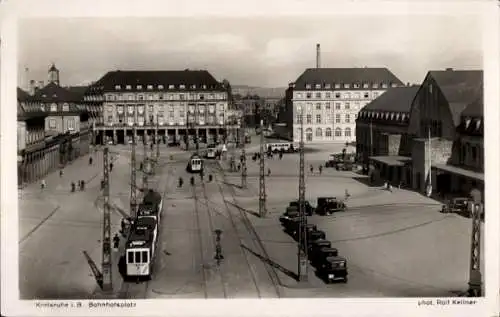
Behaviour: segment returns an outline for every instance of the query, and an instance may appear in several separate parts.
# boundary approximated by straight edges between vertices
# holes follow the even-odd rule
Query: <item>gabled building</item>
[[[370,163],[381,173],[377,177],[397,183],[401,182],[408,175],[407,162],[410,161],[408,130],[410,118],[410,112],[412,103],[419,89],[418,85],[390,88],[382,95],[365,106],[361,110],[356,121],[356,150],[357,156],[364,164],[366,170]]]
[[[304,119],[304,139],[306,143],[342,143],[356,141],[355,129],[358,112],[367,104],[381,95],[389,88],[403,86],[402,82],[391,72],[386,68],[366,68],[313,68],[307,69],[299,76],[295,82],[289,85],[286,94],[286,109],[287,115],[281,115],[286,121],[288,133],[296,143],[300,140],[300,119],[302,114]]]
[[[432,185],[432,191],[445,195],[451,192],[467,195],[473,187],[483,192],[484,184],[483,166],[484,158],[484,153],[482,148],[483,138],[481,133],[483,100],[483,72],[479,70],[454,70],[450,68],[445,70],[428,72],[412,105],[408,131],[413,140],[411,144],[412,162],[412,187],[423,192],[429,190],[429,185]],[[470,131],[470,122],[479,126],[474,141],[463,131]],[[467,128],[463,129],[464,123]]]

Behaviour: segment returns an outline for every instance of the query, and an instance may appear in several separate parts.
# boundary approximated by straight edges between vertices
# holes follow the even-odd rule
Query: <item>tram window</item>
[[[148,263],[148,251],[142,251],[142,257],[143,263]]]
[[[135,252],[135,263],[141,263],[140,252]]]
[[[134,263],[133,259],[134,260],[133,254],[135,253],[133,251],[129,251],[128,253],[127,251],[128,258],[127,262],[130,263]]]

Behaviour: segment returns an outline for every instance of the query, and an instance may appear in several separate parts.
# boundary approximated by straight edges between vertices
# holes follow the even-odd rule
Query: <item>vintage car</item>
[[[329,158],[325,163],[325,167],[327,168],[332,167],[336,167],[337,163],[339,163],[342,159],[342,154],[336,153],[338,154],[330,154]]]
[[[330,215],[335,212],[342,211],[346,211],[347,207],[343,201],[339,201],[336,197],[318,197],[317,200],[317,206],[315,210],[315,212],[319,215]]]
[[[470,217],[470,212],[468,209],[468,204],[469,198],[460,197],[458,198],[454,198],[449,201],[444,205],[442,207],[441,212],[444,213],[456,213],[466,217]]]
[[[319,239],[309,244],[308,253],[309,258],[311,259],[311,258],[315,252],[319,251],[321,248],[330,247],[331,247],[331,242],[327,240],[321,239]]]
[[[306,215],[310,216],[312,215],[314,211],[314,206],[313,208],[307,199],[304,203]],[[289,203],[290,208],[291,207],[296,207],[298,211],[299,206],[299,202],[300,201],[296,200]]]
[[[284,214],[279,217],[279,220],[282,225],[286,225],[287,222],[291,219],[300,217],[300,215],[298,209],[295,207],[287,207],[287,208]]]
[[[311,254],[309,258],[312,265],[316,267],[319,267],[325,263],[325,259],[329,257],[334,257],[338,256],[338,249],[330,247],[324,247]]]
[[[332,256],[324,259],[317,267],[317,273],[318,277],[322,278],[326,283],[330,283],[336,281],[342,281],[347,284],[348,279],[347,274],[348,276],[347,267],[347,261],[344,257],[336,256]]]

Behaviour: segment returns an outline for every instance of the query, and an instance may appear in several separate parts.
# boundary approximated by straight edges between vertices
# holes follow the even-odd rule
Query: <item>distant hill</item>
[[[284,97],[286,89],[285,87],[271,88],[255,87],[243,85],[231,85],[233,95],[234,94],[239,94],[243,96],[248,95],[246,94],[253,95],[257,95],[261,97],[268,98],[277,98]]]

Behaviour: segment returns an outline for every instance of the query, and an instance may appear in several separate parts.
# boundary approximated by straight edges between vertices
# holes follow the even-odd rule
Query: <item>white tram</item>
[[[197,154],[193,154],[189,160],[186,170],[191,173],[201,173],[203,170],[203,161],[201,157]]]
[[[214,159],[216,158],[217,150],[216,148],[208,148],[206,154],[206,158],[209,159]]]
[[[156,220],[152,217],[141,217],[136,219],[132,227],[126,247],[126,275],[130,277],[142,278],[141,277],[150,279],[155,256],[155,252],[158,230]]]

